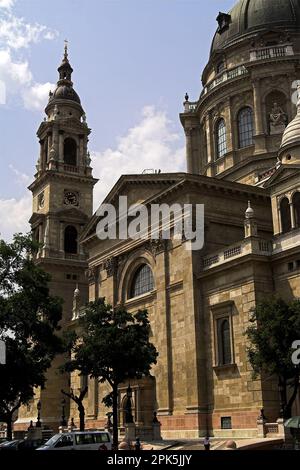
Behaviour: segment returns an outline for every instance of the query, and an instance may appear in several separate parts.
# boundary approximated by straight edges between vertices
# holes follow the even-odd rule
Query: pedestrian
[[[135,451],[140,451],[141,449],[140,437],[139,439],[137,436],[135,444]]]
[[[209,451],[210,449],[210,440],[209,436],[206,436],[205,440],[204,438],[204,447],[206,451]]]

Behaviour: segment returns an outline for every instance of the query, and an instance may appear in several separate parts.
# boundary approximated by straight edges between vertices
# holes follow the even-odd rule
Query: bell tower
[[[93,187],[97,181],[92,175],[91,161],[88,149],[88,138],[91,131],[87,125],[86,118],[80,99],[73,87],[72,76],[73,71],[68,58],[68,49],[66,43],[62,62],[58,69],[59,77],[55,91],[49,93],[49,100],[45,110],[46,116],[37,131],[40,147],[40,153],[33,182],[29,187],[33,197],[33,213],[30,221],[33,233],[40,244],[40,249],[37,255],[36,262],[51,275],[50,289],[54,295],[61,297],[64,301],[61,325],[62,329],[71,321],[74,289],[77,285],[80,290],[83,302],[88,301],[88,286],[85,274],[87,267],[86,255],[79,242],[80,233],[92,215],[93,205]],[[57,357],[47,375],[46,388],[37,393],[32,405],[22,409],[18,421],[20,425],[36,420],[36,404],[40,399],[42,423],[56,430],[61,418],[61,389],[68,390],[69,378],[59,372],[58,368],[65,359],[62,357]]]

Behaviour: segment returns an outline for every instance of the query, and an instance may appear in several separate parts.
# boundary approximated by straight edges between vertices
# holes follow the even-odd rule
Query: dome
[[[280,150],[281,150],[285,147],[289,146],[296,143],[300,144],[300,109],[298,106],[298,112],[296,116],[288,125],[285,130],[283,134]]]
[[[249,201],[248,201],[248,207],[246,211],[245,212],[245,216],[248,220],[249,219],[254,217],[254,211],[251,206],[251,202]]]
[[[81,104],[80,99],[78,95],[72,86],[66,85],[58,85],[57,87],[51,96],[49,102],[53,101],[55,99],[61,99],[74,101],[79,104]]]
[[[232,9],[228,14],[220,13],[217,19],[219,26],[212,43],[211,53],[224,48],[242,39],[250,36],[256,33],[272,29],[280,29],[284,31],[299,29],[300,19],[300,0],[240,0]]]

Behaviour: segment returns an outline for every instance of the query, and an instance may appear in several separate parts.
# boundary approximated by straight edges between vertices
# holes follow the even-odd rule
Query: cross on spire
[[[67,60],[68,60],[68,41],[66,38],[64,41],[64,59]]]

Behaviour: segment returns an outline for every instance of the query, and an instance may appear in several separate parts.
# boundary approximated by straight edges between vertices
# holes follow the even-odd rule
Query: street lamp
[[[63,427],[67,426],[67,424],[65,415],[65,411],[66,401],[64,397],[61,401],[62,409],[62,414],[61,423],[60,423]]]
[[[39,400],[37,404],[37,409],[38,413],[37,418],[36,427],[39,428],[41,427],[41,417],[40,413],[42,405],[41,406],[41,401]]]

